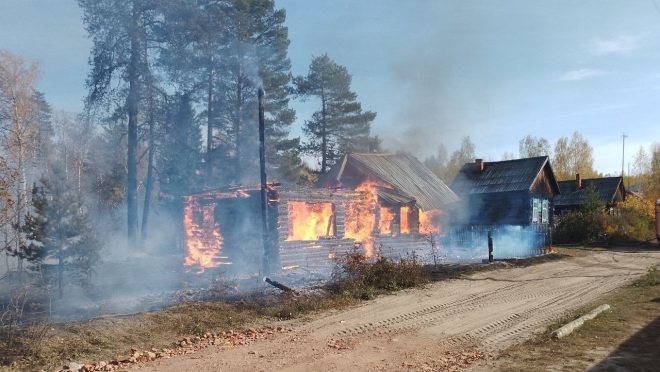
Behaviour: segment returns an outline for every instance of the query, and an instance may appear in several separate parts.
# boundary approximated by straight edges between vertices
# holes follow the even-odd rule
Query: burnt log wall
[[[298,190],[281,190],[279,194],[280,199],[277,208],[278,261],[276,267],[284,268],[293,267],[299,267],[311,269],[325,269],[332,268],[334,264],[334,258],[338,258],[352,251],[356,243],[354,239],[344,239],[346,211],[350,202],[358,201],[364,197],[361,193],[343,190],[319,189],[300,189]],[[289,201],[298,201],[308,203],[333,203],[335,212],[335,236],[329,237],[323,237],[314,241],[286,241],[289,234]],[[374,239],[374,254],[397,260],[403,258],[409,257],[414,253],[420,258],[430,261],[427,256],[433,256],[430,236],[418,234],[418,208],[411,208],[410,219],[412,234],[379,235],[377,220],[372,235]],[[398,225],[392,231],[399,231]]]

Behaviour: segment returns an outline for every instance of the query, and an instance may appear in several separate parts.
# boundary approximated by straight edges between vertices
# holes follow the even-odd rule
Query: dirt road
[[[380,298],[358,307],[319,316],[308,322],[300,322],[293,325],[295,332],[278,336],[249,346],[226,349],[215,347],[193,354],[161,361],[145,366],[142,370],[167,372],[172,371],[352,371],[445,370],[443,356],[446,351],[461,349],[471,344],[488,353],[494,353],[514,343],[520,343],[554,319],[567,311],[596,300],[604,294],[631,281],[646,272],[646,268],[660,262],[660,252],[598,252],[588,256],[550,262],[535,266],[480,273],[469,278],[436,283],[423,290],[411,290]]]

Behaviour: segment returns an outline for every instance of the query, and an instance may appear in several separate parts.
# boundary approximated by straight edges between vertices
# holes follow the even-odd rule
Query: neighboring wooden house
[[[547,156],[494,162],[485,162],[479,158],[475,163],[466,163],[459,172],[450,187],[462,200],[465,212],[464,223],[472,225],[516,225],[547,224],[551,223],[552,198],[560,192],[554,174]]]
[[[605,204],[608,213],[614,213],[617,203],[626,199],[626,191],[622,177],[609,177],[589,179],[581,179],[580,175],[576,174],[576,180],[559,181],[560,194],[554,197],[554,215],[560,215],[575,212],[580,210],[580,205],[584,203],[586,199],[586,192],[587,188],[593,185],[599,196],[599,200]]]
[[[487,231],[493,231],[500,234],[499,239],[504,239],[505,235],[504,231],[519,231],[518,238],[526,242],[510,256],[520,256],[538,254],[551,243],[552,219],[552,198],[560,193],[548,156],[493,162],[488,162],[478,159],[473,163],[466,163],[459,172],[450,187],[461,199],[462,210],[458,211],[457,224],[465,227],[470,233],[479,232],[483,235]]]

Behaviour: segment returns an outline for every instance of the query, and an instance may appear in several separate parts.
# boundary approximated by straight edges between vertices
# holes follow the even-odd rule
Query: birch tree
[[[23,223],[28,202],[28,171],[30,155],[35,147],[38,139],[38,127],[37,116],[39,109],[35,96],[36,92],[35,88],[40,75],[37,63],[0,49],[0,136],[4,152],[7,157],[9,166],[15,169],[18,176],[14,192],[15,201],[14,208],[14,217],[16,232],[9,243],[13,248],[13,253],[19,257],[18,268],[21,272],[23,262],[21,248],[23,244],[23,238],[20,229]]]

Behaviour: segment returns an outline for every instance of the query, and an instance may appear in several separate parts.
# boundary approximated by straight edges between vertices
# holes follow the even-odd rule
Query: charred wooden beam
[[[260,87],[258,91],[259,128],[260,154],[259,152],[260,160],[261,196],[262,222],[263,256],[263,272],[267,274],[270,272],[270,247],[268,223],[268,188],[266,175],[265,154],[265,91]]]
[[[294,292],[293,289],[276,281],[274,281],[267,277],[263,277],[265,278],[263,280],[267,283],[283,291],[288,292]]]

